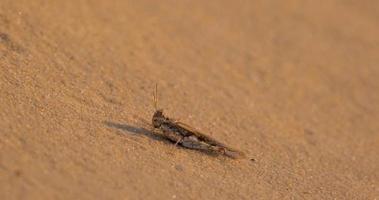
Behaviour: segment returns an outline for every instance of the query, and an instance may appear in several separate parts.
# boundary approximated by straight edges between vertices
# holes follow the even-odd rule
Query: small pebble
[[[183,167],[180,165],[175,165],[175,169],[179,171],[183,171]]]

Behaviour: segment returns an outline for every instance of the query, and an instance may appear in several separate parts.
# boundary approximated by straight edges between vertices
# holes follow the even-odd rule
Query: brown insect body
[[[174,143],[182,146],[187,148],[208,151],[225,155],[234,158],[240,158],[245,156],[242,152],[233,149],[221,143],[210,137],[195,130],[191,127],[183,123],[176,121],[164,116],[162,110],[157,110],[154,114],[152,120],[154,128],[158,129],[162,132],[163,136],[167,138]]]
[[[201,133],[190,126],[178,121],[169,118],[163,115],[163,109],[157,109],[156,106],[157,102],[156,98],[157,88],[156,89],[154,99],[155,106],[156,110],[152,118],[152,123],[154,128],[160,130],[163,136],[176,144],[174,145],[180,145],[187,148],[200,150],[210,152],[221,154],[228,156],[232,158],[242,158],[246,156],[243,153],[237,150],[231,148],[202,133]]]

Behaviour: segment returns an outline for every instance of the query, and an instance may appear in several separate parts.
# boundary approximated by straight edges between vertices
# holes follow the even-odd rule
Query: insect
[[[155,130],[159,130],[163,136],[177,145],[180,145],[187,148],[192,149],[224,155],[233,158],[244,158],[245,156],[243,152],[234,149],[229,147],[206,135],[196,130],[190,126],[179,121],[166,117],[163,113],[163,109],[157,109],[157,85],[155,85],[154,102],[155,111],[152,118],[152,124]]]

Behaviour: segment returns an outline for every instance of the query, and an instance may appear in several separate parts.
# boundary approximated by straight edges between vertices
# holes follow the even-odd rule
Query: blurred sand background
[[[0,199],[376,199],[379,195],[379,1],[371,0],[357,1],[341,0],[303,1],[298,0],[276,1],[267,0],[253,1],[124,1],[120,0],[86,1],[0,0]],[[159,104],[168,115],[189,124],[223,142],[247,153],[254,161],[209,156],[203,153],[174,146],[148,132],[145,121],[150,121],[153,111],[152,95],[155,82],[159,84]]]

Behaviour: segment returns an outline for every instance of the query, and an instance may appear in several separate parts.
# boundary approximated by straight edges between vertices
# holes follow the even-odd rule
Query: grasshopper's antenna
[[[157,93],[158,88],[158,84],[156,82],[155,86],[154,97],[154,106],[155,110],[158,110],[157,104],[158,98],[157,100],[158,96],[157,98],[158,92]]]

